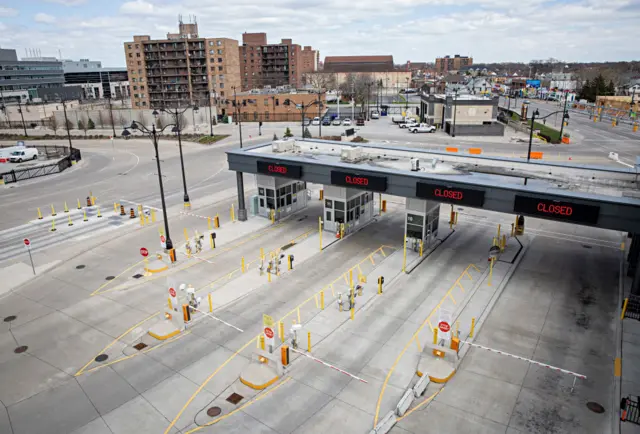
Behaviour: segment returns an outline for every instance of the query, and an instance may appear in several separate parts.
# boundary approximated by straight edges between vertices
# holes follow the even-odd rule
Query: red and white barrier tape
[[[586,380],[587,376],[574,372],[550,365],[526,358],[502,351],[494,349],[477,344],[466,341],[461,341],[461,343],[467,344],[471,346],[476,347],[495,353],[503,355],[528,362],[533,364],[547,368],[577,377]]]
[[[291,348],[290,347],[290,351],[300,354],[317,362],[323,364],[323,365],[342,373],[346,375],[364,383],[368,383],[367,381],[350,373],[339,368],[314,357],[304,352]]]
[[[191,213],[183,211],[180,211],[181,214],[187,215],[191,216],[208,220],[210,217],[201,216],[196,214]]]

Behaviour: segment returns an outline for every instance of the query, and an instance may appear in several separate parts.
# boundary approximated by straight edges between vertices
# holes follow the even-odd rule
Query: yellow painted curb
[[[245,385],[255,390],[263,390],[265,389],[276,382],[279,378],[278,375],[271,380],[261,385],[256,385],[245,380],[241,377],[240,376],[240,381]]]
[[[164,267],[156,269],[152,269],[147,267],[144,268],[144,270],[150,273],[158,273],[164,271],[165,271],[169,268],[168,267],[166,264]]]
[[[418,377],[422,377],[423,375],[424,374],[420,371],[416,371],[416,373]]]
[[[433,382],[441,384],[443,384],[447,382],[452,378],[456,371],[457,370],[453,370],[451,374],[447,377],[442,379],[429,376],[429,379]]]
[[[158,340],[166,340],[171,338],[179,334],[180,332],[180,330],[174,330],[174,331],[166,335],[161,336],[156,334],[151,331],[148,332],[149,335],[154,338]]]

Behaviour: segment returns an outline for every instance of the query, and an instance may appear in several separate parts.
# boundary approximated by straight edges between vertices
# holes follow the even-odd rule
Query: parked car
[[[397,124],[402,123],[404,123],[406,120],[407,119],[403,116],[392,116],[392,122]]]
[[[340,126],[342,122],[343,121],[339,120],[341,119],[336,117],[333,121],[332,124],[332,125],[336,126]]]
[[[356,119],[356,125],[359,126],[364,126],[365,124],[365,119],[361,117]]]
[[[378,112],[376,111],[374,112],[372,112],[370,116],[372,120],[373,119],[379,119],[380,116]]]
[[[29,160],[34,160],[38,159],[38,150],[34,148],[25,148],[25,149],[12,152],[9,157],[9,161],[13,163],[18,163]]]
[[[312,125],[320,125],[320,118],[318,117],[314,117],[312,123]]]
[[[323,126],[327,126],[331,125],[331,119],[328,117],[326,117],[322,119],[322,124]]]
[[[402,128],[407,128],[415,126],[419,125],[418,124],[415,119],[407,119],[405,122],[401,123],[399,123],[399,127]]]
[[[414,133],[432,133],[436,131],[436,127],[428,124],[422,123],[417,125],[408,128],[409,132]]]
[[[350,118],[345,118],[342,123],[345,126],[349,126],[351,125],[351,121]]]

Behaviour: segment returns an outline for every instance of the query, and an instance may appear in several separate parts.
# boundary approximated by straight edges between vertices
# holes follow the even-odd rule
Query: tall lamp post
[[[567,113],[567,92],[565,89],[564,94],[565,92],[565,98],[564,102],[563,111],[562,109],[563,117],[560,131],[560,135],[561,139],[563,136],[563,132],[565,121],[565,116]],[[567,117],[566,117],[567,119],[569,118]]]
[[[238,171],[236,173],[237,186],[238,194],[238,220],[243,221],[247,221],[247,214],[245,206],[243,173]],[[242,137],[242,123],[241,119],[239,106],[237,100],[236,86],[232,86],[234,94],[234,102],[236,114],[237,115],[236,119],[238,123],[239,127],[240,148],[244,147],[243,146]]]
[[[134,131],[139,131],[151,138],[154,147],[158,173],[158,177],[160,190],[162,207],[166,237],[166,250],[173,250],[173,245],[170,236],[167,214],[163,185],[159,155],[158,148],[158,132],[156,129],[155,124],[153,124],[151,130],[140,123],[133,120],[129,128]],[[121,135],[124,137],[131,135],[131,134],[126,127]],[[170,124],[158,131],[161,132],[170,127],[174,127],[174,124]]]
[[[174,120],[175,124],[173,125],[172,132],[176,133],[178,138],[180,158],[182,175],[184,192],[183,201],[184,199],[184,208],[190,208],[190,199],[187,190],[186,176],[185,172],[181,138],[181,129],[180,120],[182,116],[190,107],[194,113],[198,111],[198,106],[189,106],[181,110],[177,109],[160,108],[160,110],[172,116]],[[152,114],[156,119],[159,114],[155,109]]]
[[[20,100],[18,100],[18,112],[19,112],[21,116],[24,133],[24,135],[28,137],[28,132],[27,134],[26,126],[23,114],[22,106]]]
[[[296,102],[292,100],[288,100],[296,105],[295,106],[296,108],[301,110],[301,130],[303,140],[304,138],[304,133],[305,127],[304,123],[305,115],[305,111],[309,108],[315,105],[319,105],[322,104],[318,101],[320,100],[315,100],[306,105],[302,104],[295,103]]]
[[[531,162],[530,161],[532,145],[533,132],[535,128],[535,123],[536,119],[543,120],[549,117],[558,113],[562,112],[564,111],[559,111],[553,112],[543,117],[537,118],[540,114],[538,108],[532,113],[530,132],[529,142],[527,156],[527,163]],[[562,122],[569,119],[569,114],[566,112],[564,112]],[[524,184],[527,185],[527,178],[525,178]]]
[[[458,89],[456,89],[454,93],[454,112],[453,121],[452,132],[451,136],[454,137],[455,137],[456,116],[457,112],[457,103]]]

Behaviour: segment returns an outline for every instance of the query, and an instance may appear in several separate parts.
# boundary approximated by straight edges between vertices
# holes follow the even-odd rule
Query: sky
[[[131,40],[133,35],[149,35],[155,39],[164,38],[167,32],[176,32],[179,14],[185,22],[196,17],[201,37],[228,37],[241,41],[243,32],[266,32],[269,42],[277,43],[283,38],[290,38],[300,46],[310,45],[320,50],[321,61],[325,56],[354,55],[393,55],[395,63],[434,61],[436,57],[458,54],[472,56],[475,63],[483,63],[555,58],[566,62],[635,60],[640,58],[640,51],[637,47],[637,30],[640,23],[640,0],[499,0],[233,0],[229,1],[191,0],[3,0],[0,4],[0,48],[16,48],[19,57],[25,57],[25,49],[39,49],[42,55],[76,60],[82,58],[102,61],[104,67],[125,66],[123,42]]]

